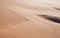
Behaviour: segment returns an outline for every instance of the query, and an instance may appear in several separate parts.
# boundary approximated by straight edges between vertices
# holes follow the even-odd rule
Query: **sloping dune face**
[[[33,11],[32,9],[33,7],[35,8],[34,6],[38,7],[36,5],[30,4],[27,2],[27,0],[25,1],[25,0],[0,0],[1,3],[0,4],[1,6],[0,6],[0,38],[60,38],[60,24],[50,21],[40,16],[39,18],[37,15],[34,15],[35,13],[38,13],[38,11],[35,10]],[[41,7],[43,6],[46,6],[41,4],[42,6]],[[53,19],[55,19],[54,17]],[[31,1],[33,1],[31,0]],[[29,6],[29,5],[31,5]],[[46,8],[44,7],[44,8]],[[32,8],[30,9],[30,8]],[[27,3],[26,2],[27,2]],[[28,4],[27,3],[28,3]],[[38,4],[39,5],[39,4]],[[41,11],[41,10],[40,10]],[[46,16],[45,16],[46,17]]]

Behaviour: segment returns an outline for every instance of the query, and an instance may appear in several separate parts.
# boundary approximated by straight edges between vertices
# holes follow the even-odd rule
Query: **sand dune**
[[[45,15],[57,16],[60,19],[59,17],[60,17],[59,11],[57,11],[54,9],[46,5],[43,4],[39,4],[37,5],[36,3],[35,4],[33,4],[30,2],[30,4],[28,2],[26,2],[27,0],[25,1],[25,0],[0,0],[1,3],[0,4],[1,6],[0,6],[0,38],[60,38],[60,23],[57,23],[50,20],[46,19],[44,17],[38,16],[38,13],[40,15],[44,14]],[[52,19],[55,19],[55,18],[52,18]],[[33,1],[31,0],[31,1]],[[36,4],[36,5],[35,4]],[[40,8],[41,8],[41,9]],[[58,12],[58,13],[57,13]]]

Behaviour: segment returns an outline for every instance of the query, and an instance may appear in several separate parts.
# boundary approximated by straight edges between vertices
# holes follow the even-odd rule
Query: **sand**
[[[41,14],[41,12],[40,12],[41,10],[39,11],[37,10],[36,9],[34,10],[32,8],[34,7],[35,9],[34,4],[33,7],[32,6],[29,7],[29,3],[27,7],[23,5],[26,5],[24,1],[21,1],[21,0],[19,1],[19,0],[14,0],[12,1],[12,0],[0,0],[1,2],[0,4],[2,5],[0,7],[1,9],[0,9],[0,38],[60,38],[60,24],[55,22],[52,22],[52,21],[48,20],[40,16],[38,16],[36,14],[40,13]],[[59,17],[58,13],[56,11],[53,11],[53,9],[50,7],[49,8],[45,8],[46,6],[42,4],[40,5],[41,6],[40,8],[42,9],[43,8],[43,9],[47,9],[47,12],[53,11],[51,14],[51,15],[55,15],[56,12],[57,15],[56,16],[58,16]],[[48,11],[48,9],[50,9],[50,11]],[[42,12],[46,10],[42,10]],[[44,13],[46,15],[46,13]],[[47,15],[49,15],[49,13]],[[42,6],[44,6],[42,7]],[[55,12],[53,13],[53,12]],[[31,5],[31,4],[30,5]],[[41,6],[42,5],[42,6]],[[37,6],[36,6],[37,7]],[[43,7],[44,7],[44,8]],[[51,9],[50,9],[51,8]],[[59,12],[59,11],[58,11]]]

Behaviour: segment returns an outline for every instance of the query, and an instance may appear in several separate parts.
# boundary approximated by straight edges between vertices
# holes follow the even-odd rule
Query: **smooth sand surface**
[[[32,8],[28,6],[26,7],[24,5],[25,5],[24,1],[22,1],[21,0],[19,1],[19,0],[13,0],[13,1],[12,0],[0,0],[1,3],[0,4],[2,5],[0,6],[0,38],[60,38],[60,24],[59,23],[55,23],[55,22],[50,21],[42,17],[40,17],[36,15],[35,14],[39,13],[37,10],[32,10],[32,9],[34,6]],[[50,13],[54,15],[55,12],[52,13]],[[44,8],[47,7],[44,5]],[[43,6],[41,3],[42,6],[41,7]],[[49,10],[48,12],[50,12]],[[40,13],[42,13],[40,12]],[[24,3],[24,4],[23,4]],[[28,4],[29,5],[29,4]],[[30,8],[31,8],[31,9]],[[47,9],[48,9],[48,8]],[[50,8],[49,8],[50,9]],[[41,10],[40,10],[41,11]],[[43,10],[44,11],[44,10]],[[56,13],[57,13],[57,12]]]

